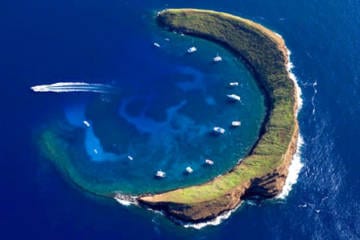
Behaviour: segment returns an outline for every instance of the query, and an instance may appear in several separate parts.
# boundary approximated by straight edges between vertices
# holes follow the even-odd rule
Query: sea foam
[[[198,230],[209,226],[216,226],[220,224],[224,221],[230,218],[231,214],[235,212],[242,204],[242,203],[235,208],[222,214],[218,216],[212,220],[206,222],[196,223],[182,223],[183,227],[188,228],[193,228]]]
[[[115,200],[120,204],[124,206],[137,205],[138,205],[138,204],[137,200],[138,196],[134,196],[122,194],[120,193],[116,193],[114,197]]]
[[[277,197],[276,195],[276,199],[285,199],[289,194],[292,189],[293,185],[297,183],[298,177],[303,166],[303,164],[301,161],[301,149],[304,143],[303,138],[300,132],[299,130],[299,132],[296,151],[294,155],[293,156],[291,163],[288,170],[288,175],[286,179],[285,184],[281,192]],[[303,101],[301,97],[302,94],[301,89],[298,84],[297,77],[293,74],[292,70],[294,66],[290,59],[291,52],[287,48],[288,57],[287,70],[290,78],[294,83],[294,84],[296,91],[296,96],[298,105],[297,107],[296,116],[298,116],[298,114],[302,107],[303,103]]]
[[[288,171],[288,175],[286,179],[285,184],[280,194],[276,196],[276,199],[285,199],[289,194],[292,189],[293,185],[297,182],[299,174],[303,166],[303,164],[301,161],[301,148],[304,143],[303,139],[301,135],[299,135],[297,145],[297,149],[293,157],[290,165]]]

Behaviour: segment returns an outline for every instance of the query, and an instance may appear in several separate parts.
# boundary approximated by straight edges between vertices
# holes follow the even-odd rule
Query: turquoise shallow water
[[[153,22],[146,27],[151,33],[151,37],[145,39],[140,45],[146,45],[153,60],[144,64],[151,74],[145,70],[143,74],[141,65],[135,76],[111,81],[115,90],[110,94],[90,95],[86,101],[78,101],[67,103],[64,108],[65,119],[62,120],[66,131],[65,138],[60,132],[64,130],[55,129],[58,140],[68,147],[54,151],[65,151],[69,156],[67,161],[53,159],[58,164],[68,170],[70,179],[86,189],[100,193],[117,191],[134,194],[162,191],[204,182],[231,169],[238,161],[246,155],[256,140],[265,113],[264,98],[251,74],[238,58],[216,44],[201,39],[185,36],[180,33],[169,33],[156,26],[154,18],[150,18]],[[220,136],[213,134],[212,129],[216,126],[224,127],[226,133]],[[242,97],[240,102],[230,102],[226,96],[228,94],[236,94]],[[160,180],[153,177],[158,170],[166,172],[166,178]],[[218,54],[222,56],[223,61],[215,64],[212,59]],[[216,162],[212,167],[204,165],[206,158]],[[192,46],[196,46],[198,50],[190,55],[186,50]],[[230,126],[232,121],[241,121],[241,126],[236,128]],[[193,174],[186,174],[185,169],[190,166],[193,170]],[[239,82],[239,86],[231,87],[229,82]],[[68,135],[80,135],[70,139]],[[58,156],[47,156],[51,158],[61,158]],[[160,47],[154,46],[155,41]]]

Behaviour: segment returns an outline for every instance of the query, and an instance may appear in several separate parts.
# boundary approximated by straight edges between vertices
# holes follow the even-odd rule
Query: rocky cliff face
[[[288,175],[288,170],[292,159],[297,149],[297,143],[299,134],[299,130],[297,120],[295,120],[295,126],[292,138],[290,143],[286,152],[283,156],[282,164],[272,172],[267,174],[264,176],[258,178],[252,179],[250,186],[243,195],[241,199],[246,199],[254,197],[269,198],[274,197],[281,193]]]

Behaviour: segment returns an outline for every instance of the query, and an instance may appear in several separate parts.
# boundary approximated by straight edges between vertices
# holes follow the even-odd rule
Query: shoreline
[[[287,177],[285,183],[281,192],[275,199],[285,199],[289,194],[292,189],[292,186],[296,183],[299,176],[300,172],[304,165],[301,161],[301,149],[304,144],[304,141],[300,131],[299,132],[297,142],[296,150],[290,163]],[[295,75],[291,70],[295,67],[291,61],[291,51],[287,48],[286,48],[288,59],[287,66],[287,70],[290,78],[294,83],[295,89],[296,91],[294,96],[296,100],[297,106],[295,113],[296,119],[299,113],[303,106],[302,93],[301,89],[298,83],[297,77]]]
[[[158,13],[158,23],[169,30],[175,30],[187,34],[217,42],[235,53],[254,71],[254,75],[259,85],[263,86],[265,90],[265,97],[269,96],[270,100],[268,110],[269,119],[264,120],[263,127],[266,131],[262,133],[248,156],[227,173],[206,183],[186,188],[180,188],[164,193],[140,196],[138,200],[140,204],[153,209],[163,211],[165,215],[187,222],[195,223],[201,223],[218,218],[238,207],[243,200],[259,196],[264,199],[279,196],[283,190],[289,174],[289,168],[295,154],[299,151],[301,146],[298,141],[300,135],[298,127],[297,115],[301,106],[300,97],[301,91],[291,70],[290,53],[286,47],[283,38],[278,34],[269,30],[262,26],[249,20],[244,19],[229,14],[212,11],[192,9],[168,9]],[[259,147],[264,145],[263,139],[269,136],[269,130],[271,126],[270,121],[274,121],[274,111],[284,111],[279,104],[280,100],[283,100],[291,113],[292,130],[288,130],[289,124],[277,134],[286,134],[292,132],[285,152],[280,156],[280,160],[276,160],[276,156],[272,159],[262,161],[273,161],[272,166],[268,170],[264,170],[264,174],[250,176],[244,180],[236,180],[241,183],[230,187],[225,185],[225,190],[221,189],[216,196],[207,190],[217,190],[220,184],[232,177],[238,172],[244,174],[244,165],[252,167],[253,159],[250,159],[259,152]],[[238,49],[230,44],[236,42],[230,35],[217,34],[222,31],[215,28],[221,24],[212,26],[216,30],[208,29],[204,24],[225,21],[241,25],[239,32],[243,28],[254,32],[252,34],[265,44],[271,46],[275,49],[264,49],[273,54],[277,62],[268,67],[265,62],[259,65],[256,58],[249,53],[250,49]],[[292,93],[284,100],[280,98],[287,96],[286,92],[278,97],[276,89],[272,89],[271,81],[277,82],[282,81]],[[266,73],[270,75],[271,71],[279,76],[279,80],[270,78]],[[199,195],[203,192],[209,194],[210,196],[194,196],[197,190]],[[260,52],[260,59],[272,58]],[[219,36],[209,34],[213,31]],[[289,101],[293,103],[290,111]],[[263,70],[256,68],[257,63]],[[282,75],[286,70],[286,78]],[[262,155],[266,160],[268,156]],[[293,85],[288,85],[290,80]],[[258,173],[262,171],[257,169]]]

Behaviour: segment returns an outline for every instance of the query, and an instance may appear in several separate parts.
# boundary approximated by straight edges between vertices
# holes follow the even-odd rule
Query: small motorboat
[[[128,157],[128,159],[132,161],[134,158],[130,155],[126,156]]]
[[[235,94],[228,94],[227,96],[230,100],[235,101],[240,101],[241,100],[240,96],[239,96]]]
[[[164,171],[158,170],[155,175],[155,177],[159,178],[163,178],[166,177],[166,173]]]
[[[206,159],[205,162],[206,165],[214,165],[214,161],[210,160],[211,159]]]
[[[84,120],[83,123],[85,126],[89,128],[91,126],[89,122],[86,120]]]
[[[241,126],[241,122],[239,121],[232,121],[231,126],[233,127],[237,127]]]
[[[154,42],[153,45],[158,48],[160,48],[160,44],[156,42]]]
[[[193,169],[189,166],[187,167],[186,167],[185,171],[187,174],[191,174],[193,171]]]
[[[216,125],[213,129],[213,132],[219,134],[224,134],[225,133],[225,129],[217,126]]]
[[[230,82],[229,85],[231,87],[239,86],[239,82]]]
[[[216,55],[213,59],[214,62],[221,62],[222,61],[222,57],[218,55]]]
[[[191,47],[187,49],[187,53],[193,53],[197,51],[197,48],[194,46]]]

